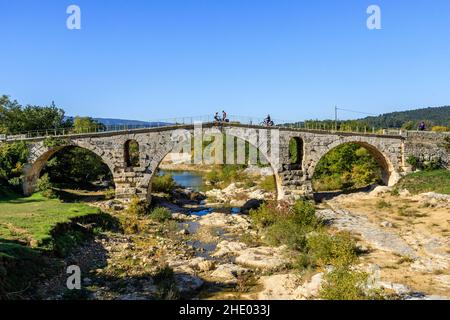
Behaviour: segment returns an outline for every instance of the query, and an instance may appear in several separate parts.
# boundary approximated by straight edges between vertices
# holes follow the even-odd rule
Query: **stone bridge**
[[[396,135],[382,134],[348,133],[315,130],[295,129],[280,127],[266,127],[228,123],[221,124],[213,123],[203,123],[200,129],[193,125],[177,125],[162,127],[75,135],[73,134],[52,138],[50,144],[48,137],[24,139],[29,145],[29,162],[25,166],[24,173],[23,192],[28,195],[33,193],[42,169],[52,156],[66,148],[75,146],[87,149],[98,155],[111,170],[116,188],[116,198],[126,200],[136,196],[142,199],[150,200],[152,178],[160,164],[167,154],[176,151],[192,137],[195,130],[199,130],[201,134],[219,133],[238,138],[249,143],[260,151],[268,161],[273,169],[276,180],[278,199],[300,196],[311,196],[313,192],[311,182],[317,165],[321,158],[331,150],[345,143],[356,143],[366,148],[377,160],[383,172],[383,180],[386,185],[394,185],[401,176],[411,171],[406,161],[410,155],[425,161],[439,158],[448,166],[450,162],[449,149],[450,133],[412,132],[404,132]],[[128,158],[130,141],[138,142],[139,149],[139,163],[131,164]],[[296,163],[293,163],[289,148],[291,139],[296,139],[299,155]],[[261,137],[266,135],[274,143],[264,148]],[[259,139],[252,138],[255,131],[259,132]]]

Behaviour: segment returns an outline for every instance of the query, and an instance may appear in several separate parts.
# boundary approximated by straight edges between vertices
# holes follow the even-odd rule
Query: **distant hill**
[[[426,123],[428,127],[437,125],[450,127],[450,106],[445,106],[441,107],[432,107],[412,110],[388,113],[377,116],[371,116],[356,120],[349,120],[348,122],[356,123],[357,122],[361,124],[376,128],[400,128],[408,124],[412,128],[416,128],[418,124],[422,121]],[[162,125],[163,123],[121,119],[107,118],[92,118],[95,120],[107,126],[121,125],[138,126],[144,126],[148,127]],[[329,122],[331,127],[334,123],[333,119],[323,121],[311,121],[314,122]],[[343,123],[348,121],[339,121]]]
[[[450,126],[450,106],[445,106],[441,107],[433,107],[397,112],[388,113],[377,116],[372,116],[361,119],[360,120],[372,127],[400,128],[409,122],[414,126],[423,121],[431,125]]]
[[[164,124],[168,124],[167,123],[159,122],[151,122],[136,120],[121,119],[107,118],[91,118],[94,120],[105,125],[106,126],[138,126],[149,127],[156,126]],[[74,119],[74,117],[67,117],[67,119]]]

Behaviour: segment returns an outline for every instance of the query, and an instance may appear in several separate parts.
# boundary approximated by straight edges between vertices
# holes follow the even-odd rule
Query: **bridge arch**
[[[369,153],[376,161],[378,165],[381,170],[381,178],[383,183],[387,186],[393,186],[398,182],[399,178],[399,174],[395,169],[393,163],[388,155],[378,146],[372,143],[362,140],[358,140],[349,138],[351,139],[338,140],[330,144],[318,154],[315,160],[311,162],[308,171],[308,175],[311,179],[313,178],[318,164],[328,153],[337,148],[344,145],[352,143],[357,145],[366,149]]]
[[[151,199],[151,182],[155,174],[157,174],[157,170],[160,165],[166,156],[171,153],[175,150],[180,150],[183,148],[181,146],[186,143],[188,139],[193,139],[192,131],[190,131],[189,134],[181,134],[179,139],[174,141],[170,139],[165,139],[172,142],[166,144],[165,149],[159,150],[156,156],[152,161],[146,171],[149,173],[149,177],[144,181],[147,186],[148,194],[147,199]],[[258,150],[260,155],[264,157],[271,168],[275,179],[276,191],[276,196],[277,200],[283,200],[285,196],[284,190],[282,184],[282,180],[279,174],[279,169],[278,165],[271,161],[267,151],[259,147],[257,141],[256,143],[246,135],[239,134],[240,131],[218,131],[217,134],[221,133],[227,135],[225,136],[236,138],[248,143],[257,150]]]
[[[63,145],[59,145],[54,147],[46,148],[42,146],[37,153],[34,153],[29,163],[24,166],[23,173],[24,171],[22,187],[24,195],[30,195],[34,193],[36,188],[37,182],[40,177],[41,173],[43,169],[46,165],[49,160],[55,155],[68,149],[73,148],[80,148],[91,152],[99,157],[102,161],[109,169],[114,180],[115,179],[114,172],[115,167],[111,159],[105,157],[103,153],[98,151],[95,147],[89,144],[83,143],[70,142],[70,143]]]

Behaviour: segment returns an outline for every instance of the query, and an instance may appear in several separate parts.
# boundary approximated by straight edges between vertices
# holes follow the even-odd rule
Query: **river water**
[[[194,191],[200,191],[204,184],[202,175],[200,173],[192,171],[172,171],[160,170],[159,174],[161,175],[166,174],[170,174],[173,178],[177,184],[184,188],[190,189]]]

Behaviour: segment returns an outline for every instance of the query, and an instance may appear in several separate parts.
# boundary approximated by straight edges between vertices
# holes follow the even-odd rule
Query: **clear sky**
[[[450,104],[450,0],[308,0],[76,0],[0,0],[0,94],[7,94],[25,104],[48,104],[53,100],[70,115],[148,120],[180,116],[203,115],[226,109],[229,114],[263,116],[269,113],[276,118],[292,120],[333,118],[335,105],[375,114],[406,109]],[[81,9],[81,30],[67,30],[66,25],[66,7],[76,3]],[[380,5],[382,14],[382,30],[368,30],[366,8],[372,4]],[[342,114],[342,118],[356,115]]]

